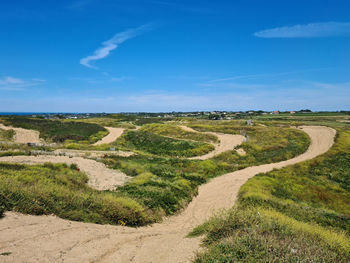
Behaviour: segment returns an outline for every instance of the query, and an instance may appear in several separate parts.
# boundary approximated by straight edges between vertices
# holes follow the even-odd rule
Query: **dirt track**
[[[125,130],[126,129],[121,128],[105,127],[103,127],[109,131],[109,134],[101,139],[101,140],[93,144],[93,145],[97,146],[98,145],[104,144],[108,144],[113,142],[122,135]]]
[[[19,128],[15,128],[10,126],[6,126],[0,123],[0,128],[6,130],[11,130],[11,129],[15,131],[14,142],[19,143],[40,143],[41,141],[39,137],[40,133],[37,131],[27,129]]]
[[[213,144],[215,148],[215,149],[207,154],[200,156],[192,157],[188,159],[199,160],[205,160],[213,157],[223,152],[232,150],[237,146],[241,144],[245,141],[245,137],[241,135],[224,134],[211,132],[206,132],[207,134],[211,134],[217,136],[219,140],[219,144]],[[182,129],[187,131],[194,132],[199,132],[187,126],[180,126]]]
[[[154,263],[177,262],[189,262],[200,245],[200,238],[193,239],[185,238],[186,234],[195,226],[205,221],[215,210],[223,208],[229,208],[234,204],[239,188],[250,178],[258,173],[265,172],[280,168],[313,158],[325,152],[333,145],[335,130],[325,127],[315,126],[313,127],[303,127],[304,131],[310,136],[312,142],[307,152],[295,158],[282,162],[251,167],[215,178],[208,183],[200,187],[198,195],[181,214],[167,219],[162,223],[147,227],[133,228],[117,226],[106,226],[68,221],[52,216],[28,216],[10,212],[6,213],[5,218],[0,220],[0,253],[11,252],[10,256],[1,256],[0,261],[5,262],[121,262],[150,262]]]

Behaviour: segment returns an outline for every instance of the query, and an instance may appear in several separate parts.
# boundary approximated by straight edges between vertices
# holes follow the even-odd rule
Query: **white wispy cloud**
[[[27,87],[35,86],[44,82],[46,81],[42,79],[35,79],[25,80],[9,76],[5,76],[7,77],[0,78],[0,90],[15,91],[20,91]]]
[[[87,67],[96,69],[96,67],[92,65],[91,66],[91,62],[99,60],[104,58],[110,55],[111,51],[112,51],[118,48],[118,45],[124,42],[129,39],[133,38],[146,32],[153,29],[155,25],[151,24],[147,24],[142,26],[124,31],[125,32],[117,33],[115,36],[108,40],[102,43],[102,47],[101,47],[94,51],[93,55],[92,55],[82,58],[79,63]]]
[[[279,27],[260,31],[254,33],[254,36],[262,38],[310,38],[325,37],[329,37],[350,36],[350,22],[325,22],[321,23],[317,23],[301,24],[290,26]]]

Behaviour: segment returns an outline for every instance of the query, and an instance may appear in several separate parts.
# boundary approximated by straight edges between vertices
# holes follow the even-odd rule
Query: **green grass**
[[[96,124],[87,123],[79,122],[66,122],[55,120],[46,120],[31,118],[16,116],[18,117],[8,117],[1,119],[5,124],[10,126],[36,130],[40,132],[40,137],[47,141],[60,142],[64,142],[68,140],[77,141],[85,141],[88,143],[92,143],[97,141],[103,137],[108,134],[107,130],[100,126]]]
[[[241,156],[235,151],[228,151],[216,156],[213,160],[217,162],[222,162],[234,167],[241,169],[249,166],[280,161],[292,158],[306,151],[310,143],[310,139],[305,133],[300,130],[282,127],[267,127],[255,126],[251,127],[238,125],[240,123],[234,122],[223,122],[214,126],[212,125],[196,125],[192,124],[191,126],[201,131],[213,131],[225,133],[237,134],[244,133],[248,136],[249,140],[238,147],[243,148],[247,154],[246,156]]]
[[[350,262],[350,193],[349,188],[350,168],[349,164],[350,156],[350,130],[340,130],[335,144],[329,152],[315,159],[264,174],[260,174],[249,180],[240,190],[238,201],[230,211],[217,216],[194,230],[191,234],[192,236],[206,234],[204,243],[208,250],[199,254],[194,262],[272,262],[281,260],[285,262]]]
[[[145,131],[164,136],[167,136],[175,138],[190,140],[208,142],[218,142],[218,138],[214,135],[194,132],[186,131],[180,127],[174,124],[159,124],[151,123],[153,124],[149,124],[142,126],[141,131]]]
[[[86,184],[88,180],[86,175],[77,171],[73,164],[70,168],[66,165],[52,164],[29,166],[13,164],[0,163],[0,197],[2,210],[11,210],[34,215],[53,214],[66,219],[103,224],[115,224],[142,225],[150,222],[149,216],[143,207],[135,201],[116,193],[108,192],[103,192],[92,189]]]
[[[130,131],[124,135],[117,140],[117,144],[125,147],[129,149],[133,149],[142,151],[153,154],[166,156],[189,157],[203,155],[213,150],[214,150],[214,146],[210,144],[199,142],[180,140],[175,139],[162,136],[152,133],[145,131]]]
[[[0,129],[0,141],[12,141],[14,137],[15,133],[14,130],[6,130]]]
[[[73,122],[71,121],[78,122],[82,122],[86,123],[97,124],[104,127],[113,127],[117,128],[134,129],[136,128],[132,123],[124,121],[120,121],[120,120],[113,118],[105,117],[101,118],[103,117],[96,118],[98,117],[94,118],[90,118],[73,120],[63,120],[66,122]]]

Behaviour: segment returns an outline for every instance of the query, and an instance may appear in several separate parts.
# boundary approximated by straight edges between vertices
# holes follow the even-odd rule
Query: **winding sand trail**
[[[41,141],[39,137],[40,133],[38,131],[20,128],[10,127],[12,126],[6,126],[1,123],[0,124],[0,128],[6,130],[11,130],[11,129],[15,131],[14,142],[19,143],[40,143]]]
[[[4,218],[0,220],[0,253],[11,252],[10,256],[0,256],[0,262],[134,262],[161,263],[172,262],[176,263],[183,262],[189,262],[199,248],[201,238],[184,238],[192,228],[203,222],[219,209],[232,207],[235,201],[240,187],[250,178],[259,173],[267,172],[313,158],[327,151],[334,143],[335,130],[327,127],[317,126],[301,127],[311,137],[311,144],[308,150],[303,154],[287,161],[251,167],[218,177],[199,187],[199,193],[181,214],[166,219],[163,223],[145,227],[133,228],[119,226],[101,225],[67,221],[53,216],[30,216],[11,212],[7,212]]]
[[[101,139],[101,140],[93,144],[95,146],[104,144],[108,144],[113,142],[119,138],[123,133],[126,130],[123,128],[119,128],[107,127],[103,127],[109,131],[109,134]]]
[[[241,144],[245,141],[245,137],[241,135],[223,134],[222,133],[206,132],[206,134],[211,134],[217,136],[219,140],[219,144],[213,144],[215,148],[215,149],[207,154],[201,156],[197,156],[189,158],[187,159],[198,160],[205,160],[213,157],[223,152],[232,150],[237,146]],[[186,126],[180,126],[183,130],[191,132],[195,132],[198,133],[198,131]]]
[[[80,170],[86,173],[89,178],[88,185],[95,189],[100,190],[113,190],[119,186],[124,185],[130,178],[132,178],[117,170],[107,168],[104,164],[93,160],[80,157],[57,156],[47,155],[41,155],[37,156],[12,156],[0,157],[0,162],[17,163],[35,165],[35,164],[52,163],[56,163],[77,164]]]

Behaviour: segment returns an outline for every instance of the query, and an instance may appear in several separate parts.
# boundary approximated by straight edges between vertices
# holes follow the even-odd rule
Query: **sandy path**
[[[11,129],[15,131],[14,142],[19,143],[40,143],[41,141],[39,137],[40,133],[37,131],[27,129],[11,127],[12,126],[6,126],[1,123],[0,124],[0,128],[6,130],[11,130]]]
[[[0,157],[0,162],[18,163],[27,164],[40,164],[48,162],[53,163],[63,163],[70,164],[74,163],[78,165],[79,169],[87,174],[89,178],[88,184],[93,188],[100,190],[112,190],[119,186],[123,185],[130,178],[123,173],[119,171],[112,169],[107,168],[104,164],[93,160],[80,157],[57,156],[40,155],[38,156],[16,156]]]
[[[327,151],[334,143],[335,130],[325,127],[311,126],[302,128],[311,137],[311,144],[308,150],[303,154],[288,161],[251,167],[215,178],[205,185],[200,186],[198,195],[181,214],[167,219],[161,224],[157,224],[147,227],[133,228],[118,226],[106,226],[66,221],[53,216],[28,216],[10,212],[6,213],[5,218],[0,220],[0,253],[11,252],[10,256],[1,256],[0,261],[5,262],[121,262],[146,262],[158,263],[172,262],[176,263],[183,262],[189,262],[195,251],[199,249],[200,238],[190,239],[185,237],[193,227],[203,222],[218,209],[229,208],[234,204],[239,189],[248,179],[261,172],[266,172],[313,158]]]
[[[245,137],[241,135],[224,134],[211,132],[206,132],[207,134],[211,134],[217,136],[219,140],[219,144],[213,144],[215,148],[215,149],[207,154],[201,156],[197,156],[189,158],[189,159],[198,160],[203,160],[211,158],[223,152],[232,150],[237,146],[241,144],[245,141]],[[191,132],[199,132],[187,126],[180,126],[183,130]]]
[[[109,134],[101,139],[101,140],[93,144],[95,146],[104,144],[108,144],[113,142],[122,135],[125,130],[124,128],[119,128],[107,127],[103,127],[109,131]]]

